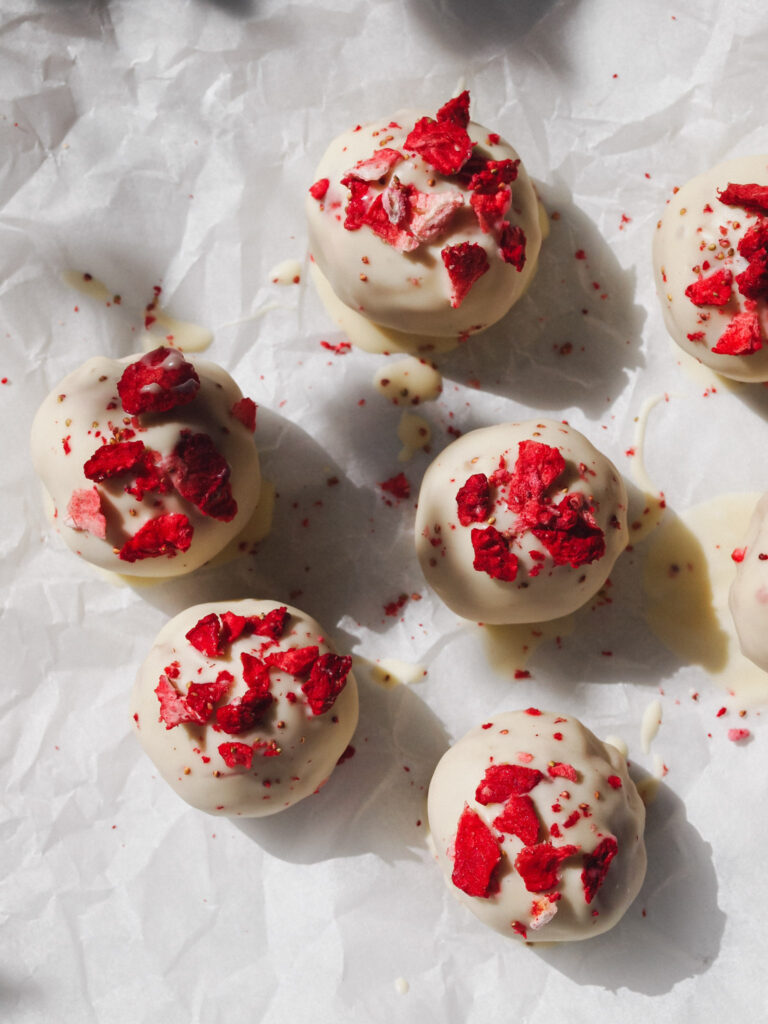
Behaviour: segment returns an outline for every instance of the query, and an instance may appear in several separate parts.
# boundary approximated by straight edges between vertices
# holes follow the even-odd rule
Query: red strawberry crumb
[[[170,474],[174,486],[181,496],[197,507],[202,514],[223,522],[230,522],[237,515],[237,503],[232,494],[230,480],[231,470],[229,464],[217,449],[210,435],[183,430],[173,452]]]
[[[554,888],[559,882],[558,870],[563,861],[577,853],[579,848],[574,845],[555,847],[548,843],[543,843],[523,848],[517,856],[513,864],[523,879],[527,891],[534,892],[542,892]]]
[[[89,532],[103,541],[106,537],[106,518],[102,511],[101,498],[96,487],[79,489],[73,491],[67,506],[67,514],[72,523],[74,529]]]
[[[708,277],[702,278],[691,284],[685,290],[685,295],[692,303],[698,307],[710,305],[720,307],[726,305],[730,299],[733,280],[733,275],[731,271],[726,269],[720,269]]]
[[[730,741],[737,742],[748,739],[751,734],[749,729],[741,728],[733,728],[728,730],[727,736]]]
[[[458,308],[461,304],[475,282],[490,269],[487,255],[484,249],[477,243],[463,242],[457,245],[447,246],[441,250],[441,256],[448,273],[451,284],[451,298],[450,303],[452,308]]]
[[[514,672],[514,679],[518,680],[530,678],[531,674],[529,670],[515,669]]]
[[[253,433],[256,428],[256,423],[257,407],[255,402],[251,399],[247,397],[243,397],[232,406],[231,413],[233,417],[240,421],[249,432]]]
[[[474,522],[483,522],[489,518],[491,509],[491,502],[489,482],[485,474],[480,473],[471,475],[456,494],[456,500],[460,525],[467,526]]]
[[[346,684],[347,678],[352,666],[352,658],[331,653],[327,653],[318,657],[314,662],[308,679],[302,684],[301,688],[314,715],[319,715],[328,711],[333,705]]]
[[[486,771],[483,779],[476,789],[475,798],[482,805],[505,802],[513,795],[520,796],[528,793],[545,777],[539,770],[519,765],[501,764],[490,766]]]
[[[511,926],[514,932],[520,935],[524,938],[527,938],[527,932],[526,928],[523,924],[518,921],[513,921]]]
[[[540,710],[534,707],[530,707],[525,709],[525,713],[532,716],[539,716],[543,713]]]
[[[239,742],[228,742],[218,745],[218,751],[229,768],[242,767],[248,769],[252,768],[253,752],[253,748],[246,744]]]
[[[746,548],[737,548],[733,550],[731,556],[732,560],[737,563],[741,563],[744,559],[746,552]]]
[[[521,227],[511,225],[508,221],[504,221],[501,227],[499,235],[499,251],[504,262],[513,265],[518,272],[522,271],[526,260],[526,246],[527,242],[525,234]]]
[[[348,745],[337,760],[337,766],[342,764],[354,756],[356,752],[355,747],[351,745]],[[420,822],[416,823],[420,825]]]
[[[743,312],[735,315],[711,351],[718,354],[739,355],[748,355],[762,348],[760,324],[757,312]]]
[[[125,441],[112,444],[101,445],[84,464],[83,471],[87,479],[98,482],[126,472],[132,468],[141,460],[144,450],[144,444],[140,441]]]
[[[535,844],[538,838],[539,830],[539,823],[534,804],[530,796],[524,795],[519,796],[513,795],[509,799],[500,815],[495,818],[493,824],[499,831],[514,835],[521,839],[525,846],[531,846]]]
[[[471,534],[471,541],[474,552],[473,569],[487,573],[492,578],[508,582],[514,581],[518,571],[518,559],[509,549],[508,543],[504,536],[492,526],[482,529],[472,529]]]
[[[139,414],[147,412],[164,412],[193,401],[200,387],[199,377],[193,365],[184,359],[178,350],[160,346],[126,367],[117,385],[117,389],[125,411],[130,414]]]
[[[410,483],[404,473],[400,473],[384,481],[379,484],[380,488],[387,493],[391,494],[397,499],[406,499],[410,497],[411,492]]]
[[[614,789],[622,788],[622,782],[620,777],[616,775],[610,775],[607,779],[608,784]]]
[[[501,858],[501,852],[490,830],[477,813],[466,807],[459,820],[455,844],[454,868],[452,874],[452,881],[455,886],[468,895],[488,899],[498,888],[498,883],[494,877],[494,872]]]
[[[437,122],[449,121],[458,125],[466,129],[469,123],[470,93],[465,89],[460,95],[449,100],[437,111],[436,118]]]
[[[562,824],[564,828],[568,829],[576,825],[578,822],[581,816],[578,810],[574,810],[566,819]]]
[[[604,881],[611,863],[618,852],[618,843],[614,837],[608,836],[603,839],[592,853],[584,854],[581,880],[585,895],[586,904],[590,904]]]
[[[185,635],[193,647],[208,657],[217,658],[223,656],[223,640],[220,620],[217,614],[212,613],[200,619]]]
[[[279,670],[295,676],[300,675],[308,671],[319,655],[319,649],[315,644],[300,648],[292,648],[286,651],[276,652],[265,655],[266,664]]]
[[[405,150],[417,153],[441,174],[450,175],[457,173],[469,159],[473,146],[465,127],[453,120],[435,121],[427,117],[420,118],[406,138],[404,145]]]
[[[408,601],[408,594],[400,594],[396,601],[390,602],[384,606],[385,615],[389,617],[395,617]]]
[[[329,178],[321,178],[312,185],[308,190],[311,196],[318,201],[321,201],[325,196],[328,190],[330,183]]]
[[[723,204],[740,206],[746,209],[768,212],[768,187],[752,184],[738,184],[728,183],[726,188],[718,191],[718,198]]]
[[[130,563],[147,558],[168,557],[175,557],[178,552],[184,552],[188,550],[192,540],[193,528],[187,517],[182,514],[163,514],[148,521],[123,545],[118,554],[119,558]]]
[[[716,717],[720,717],[724,716],[727,712],[727,711],[726,707],[722,706],[718,711],[717,710]]]
[[[561,777],[566,778],[571,781],[576,782],[578,777],[575,768],[569,764],[556,762],[548,766],[548,774],[552,777]]]

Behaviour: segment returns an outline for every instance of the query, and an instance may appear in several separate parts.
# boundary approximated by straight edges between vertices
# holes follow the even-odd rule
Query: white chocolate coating
[[[274,668],[270,669],[270,688],[274,701],[262,721],[248,731],[232,736],[211,725],[181,724],[168,729],[159,716],[160,706],[155,690],[167,665],[179,661],[178,688],[184,693],[187,682],[212,682],[223,668],[235,676],[233,687],[221,703],[240,697],[246,691],[240,653],[277,652],[316,644],[321,655],[332,651],[318,622],[291,606],[284,634],[276,644],[261,636],[242,636],[226,647],[225,657],[210,658],[200,652],[186,639],[186,633],[205,615],[230,611],[241,616],[261,616],[282,606],[276,601],[248,600],[203,604],[185,610],[165,624],[138,673],[131,698],[132,721],[139,740],[164,780],[189,804],[210,814],[257,817],[275,814],[317,791],[327,780],[354,733],[358,717],[357,683],[351,673],[332,707],[322,714],[313,714],[302,693],[301,680]],[[265,757],[255,752],[251,769],[228,767],[218,750],[220,744],[235,741],[250,745],[258,741],[279,745],[279,756]],[[294,703],[286,694],[295,694]]]
[[[316,170],[315,180],[326,178],[331,182],[322,202],[307,196],[310,253],[340,302],[377,324],[404,333],[439,338],[454,337],[483,330],[499,320],[523,294],[535,272],[542,236],[537,195],[521,162],[517,178],[511,185],[513,201],[505,219],[522,228],[526,237],[526,260],[521,272],[500,258],[494,234],[483,232],[469,203],[470,194],[454,175],[442,176],[418,155],[404,151],[404,141],[422,113],[407,109],[342,135],[332,142]],[[355,231],[344,228],[344,213],[350,192],[340,181],[356,163],[372,157],[386,138],[385,147],[397,150],[407,157],[390,171],[405,185],[411,184],[426,193],[460,192],[464,201],[440,235],[411,252],[399,252],[365,226]],[[441,257],[442,248],[464,242],[476,243],[486,251],[490,269],[476,281],[458,308],[451,308],[451,284]],[[492,160],[517,159],[516,151],[503,140],[490,145],[487,129],[471,121],[467,130],[475,146],[474,153]],[[370,183],[372,191],[381,192],[385,188],[378,180]]]
[[[417,554],[427,582],[453,611],[464,618],[494,624],[546,621],[571,613],[590,599],[602,587],[628,541],[626,487],[615,466],[579,432],[556,421],[534,420],[477,429],[455,440],[432,462],[424,476],[419,497],[415,531]],[[605,539],[603,556],[583,565],[555,564],[551,556],[542,557],[542,544],[530,531],[516,531],[516,517],[498,493],[494,493],[490,519],[465,526],[459,522],[456,495],[472,474],[493,475],[503,455],[508,469],[513,470],[520,442],[531,440],[559,449],[567,466],[545,495],[556,505],[566,493],[587,496]],[[512,582],[497,579],[473,567],[475,556],[471,538],[473,528],[486,526],[491,519],[498,530],[511,535],[510,548],[520,563],[516,579]]]
[[[430,785],[428,799],[429,824],[439,865],[454,896],[487,925],[505,935],[523,935],[512,927],[515,921],[523,928],[528,941],[567,941],[593,937],[616,925],[639,891],[646,871],[646,856],[643,838],[645,810],[620,751],[602,742],[576,719],[544,711],[537,715],[516,711],[496,715],[471,731],[447,751],[438,764]],[[499,841],[503,834],[492,824],[504,807],[501,803],[480,804],[474,796],[490,765],[520,765],[540,771],[544,777],[528,792],[539,820],[538,843],[550,842],[554,847],[574,845],[580,849],[561,863],[557,888],[562,897],[551,904],[544,893],[528,891],[513,863],[525,844],[517,835],[505,833],[500,844],[502,855],[497,872],[500,889],[491,896],[469,896],[452,882],[457,826],[465,807],[477,813]],[[592,901],[588,903],[581,877],[585,854],[590,855],[605,837],[614,837],[618,849]],[[548,774],[548,766],[555,762],[564,763],[576,769],[577,781]],[[561,834],[555,838],[548,832],[555,823]],[[563,824],[575,817],[575,824]]]
[[[755,382],[768,380],[768,302],[758,298],[756,307],[763,339],[763,347],[749,354],[739,355],[722,354],[711,351],[735,316],[745,310],[745,299],[734,282],[729,302],[724,307],[708,306],[697,307],[684,293],[700,276],[707,277],[720,269],[732,271],[734,277],[746,269],[748,261],[737,252],[738,242],[757,221],[756,214],[736,205],[726,205],[719,200],[718,193],[730,183],[768,185],[768,154],[727,161],[688,182],[670,199],[658,224],[653,243],[654,278],[667,329],[675,342],[687,353],[722,375],[740,381]],[[704,334],[699,340],[691,340],[688,335]]]
[[[178,576],[200,567],[219,552],[246,526],[259,500],[261,483],[258,454],[251,431],[231,412],[243,394],[226,371],[212,363],[183,357],[194,365],[201,382],[194,400],[164,413],[141,413],[136,419],[124,413],[116,387],[127,365],[141,358],[140,354],[117,360],[96,356],[62,380],[43,402],[36,415],[31,431],[31,449],[34,466],[53,502],[53,524],[72,551],[101,568],[137,577]],[[238,512],[229,523],[207,516],[171,488],[167,493],[147,492],[140,501],[126,491],[125,475],[95,483],[84,475],[83,466],[104,442],[115,437],[114,429],[136,429],[130,440],[139,440],[165,458],[170,456],[183,430],[208,434],[231,469],[230,484]],[[119,559],[117,551],[148,521],[165,513],[187,515],[194,531],[188,551],[130,562]],[[74,491],[90,491],[97,488],[106,520],[106,539],[76,527],[66,512]]]
[[[763,494],[753,513],[745,541],[743,559],[738,565],[735,578],[729,591],[729,605],[743,655],[768,673],[768,556],[768,542],[768,494]]]

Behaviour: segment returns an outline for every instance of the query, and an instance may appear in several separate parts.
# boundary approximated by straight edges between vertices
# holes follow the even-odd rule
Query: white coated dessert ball
[[[31,439],[32,461],[53,503],[53,524],[70,548],[90,562],[105,569],[134,576],[176,576],[198,568],[222,550],[247,524],[258,503],[261,486],[259,459],[254,440],[256,408],[225,371],[211,362],[191,361],[176,349],[161,347],[151,352],[118,360],[96,356],[62,380],[41,405],[33,423]]]
[[[745,382],[768,381],[768,155],[738,158],[721,164],[688,182],[671,198],[657,227],[653,247],[654,276],[666,326],[672,338],[684,351],[722,375]]]
[[[353,129],[333,141],[319,164],[307,201],[311,257],[341,303],[375,323],[399,332],[436,337],[463,337],[484,329],[499,320],[522,295],[535,272],[542,237],[538,197],[516,151],[497,135],[469,120],[469,95],[466,91],[443,106],[433,119],[411,109]]]
[[[613,464],[576,430],[553,420],[529,421],[477,429],[455,440],[430,465],[421,484],[416,521],[416,551],[426,580],[451,609],[464,618],[491,624],[524,623],[549,620],[571,613],[591,598],[604,584],[619,554],[627,546],[627,496],[624,482]]]
[[[645,810],[620,751],[602,742],[574,718],[532,708],[497,715],[469,732],[444,755],[433,774],[428,797],[429,824],[437,859],[452,893],[485,924],[505,935],[515,935],[530,941],[569,941],[593,937],[616,925],[640,890],[647,866],[644,839]]]
[[[729,606],[743,654],[761,669],[768,672],[768,493],[759,500],[753,513],[743,548],[734,552],[733,557],[738,560],[736,575],[729,592]]]
[[[358,694],[349,656],[334,654],[319,624],[299,610],[272,601],[250,600],[204,604],[187,609],[165,624],[138,674],[131,698],[132,719],[139,740],[165,781],[190,805],[212,814],[255,817],[277,813],[316,792],[327,780],[351,740],[358,720]]]

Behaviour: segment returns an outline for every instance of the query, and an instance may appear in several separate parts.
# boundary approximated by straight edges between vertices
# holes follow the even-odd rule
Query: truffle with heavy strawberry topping
[[[407,110],[345,133],[332,143],[322,159],[307,198],[311,256],[341,303],[387,329],[425,336],[458,338],[488,327],[500,319],[522,295],[535,271],[542,235],[538,202],[534,188],[516,152],[502,138],[469,120],[469,95],[466,91],[429,117]]]
[[[742,653],[761,669],[768,672],[768,494],[764,494],[758,502],[752,515],[744,546],[733,553],[733,558],[737,563],[736,575],[731,585],[729,596],[729,605]]]
[[[687,183],[673,195],[656,227],[653,250],[656,285],[667,329],[677,344],[685,351],[720,374],[741,381],[768,381],[768,155],[739,158],[722,164]]]
[[[319,624],[297,609],[263,599],[198,605],[180,613],[163,627],[137,677],[131,700],[132,719],[141,744],[165,780],[188,804],[212,814],[257,817],[279,812],[315,792],[325,783],[350,742],[358,717],[358,696],[349,656],[334,654]]]
[[[250,520],[260,496],[259,460],[253,437],[256,408],[225,371],[210,362],[192,362],[177,349],[164,347],[120,360],[96,356],[61,381],[42,404],[33,423],[31,445],[34,465],[53,502],[53,523],[70,548],[101,568],[136,576],[175,576],[196,569],[221,551]]]
[[[639,891],[645,874],[646,857],[643,839],[645,810],[622,755],[612,745],[603,743],[574,718],[532,708],[503,713],[469,732],[441,758],[429,787],[428,816],[435,853],[452,893],[484,923],[506,935],[514,935],[532,941],[582,940],[599,934],[616,925]]]
[[[579,432],[561,423],[544,420],[504,424],[476,430],[451,443],[431,464],[424,477],[418,501],[415,544],[424,575],[443,601],[461,617],[494,624],[545,621],[570,613],[586,602],[603,586],[617,558],[627,544],[627,494],[618,470]]]

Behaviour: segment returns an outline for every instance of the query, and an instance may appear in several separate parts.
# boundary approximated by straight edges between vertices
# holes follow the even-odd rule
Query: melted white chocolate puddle
[[[756,493],[722,495],[685,511],[679,518],[670,517],[661,525],[650,543],[643,570],[647,623],[661,642],[688,664],[699,665],[710,674],[716,683],[744,701],[760,702],[768,699],[768,675],[742,656],[728,606],[728,592],[737,568],[730,555],[734,549],[743,545],[752,512],[760,496]]]
[[[560,618],[538,623],[499,625],[487,625],[483,627],[486,639],[487,656],[490,663],[505,674],[514,677],[515,671],[523,671],[531,655],[543,643],[570,635],[574,631],[575,615],[570,614]]]

